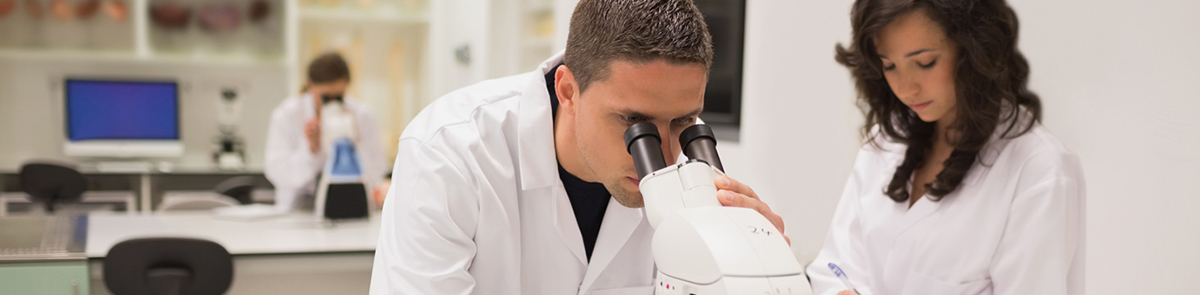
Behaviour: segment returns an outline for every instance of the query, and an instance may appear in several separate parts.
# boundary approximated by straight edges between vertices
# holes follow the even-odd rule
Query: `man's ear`
[[[564,111],[574,115],[575,103],[579,95],[578,91],[578,83],[570,69],[565,65],[559,65],[555,77],[555,89],[561,112]]]

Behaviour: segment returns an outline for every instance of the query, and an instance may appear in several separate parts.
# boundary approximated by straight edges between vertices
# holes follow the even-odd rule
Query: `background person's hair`
[[[328,52],[316,57],[309,65],[307,71],[307,77],[310,82],[314,84],[321,84],[335,82],[341,80],[350,81],[350,72],[347,63],[340,54],[333,52]]]
[[[862,131],[865,136],[886,135],[890,140],[908,145],[904,160],[883,192],[896,202],[909,201],[908,182],[913,172],[924,163],[927,150],[931,147],[935,131],[934,123],[923,121],[893,93],[885,78],[874,41],[877,33],[899,16],[918,10],[924,11],[936,24],[940,25],[959,52],[954,71],[954,81],[957,103],[957,121],[950,127],[954,136],[950,138],[954,150],[935,180],[924,188],[935,202],[957,188],[992,135],[1001,129],[1000,138],[1010,138],[1025,134],[1041,117],[1040,99],[1027,89],[1029,66],[1023,55],[1017,50],[1018,20],[1013,10],[1002,0],[857,0],[851,9],[853,38],[849,49],[837,44],[836,61],[850,69],[856,83],[859,106],[866,118]],[[878,124],[881,134],[870,135],[870,130]],[[1021,116],[1022,108],[1029,113]]]
[[[571,17],[564,61],[579,83],[580,92],[585,91],[591,83],[608,79],[611,62],[619,60],[641,64],[658,60],[664,60],[674,64],[700,64],[707,70],[711,66],[713,54],[711,38],[702,14],[691,0],[581,0],[577,5]]]

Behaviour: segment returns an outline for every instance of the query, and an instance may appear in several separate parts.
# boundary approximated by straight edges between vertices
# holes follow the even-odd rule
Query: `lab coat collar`
[[[582,294],[586,293],[603,271],[616,257],[638,227],[647,222],[642,209],[625,207],[612,198],[609,202],[596,243],[590,265],[586,255],[580,231],[563,184],[559,178],[556,153],[554,142],[552,111],[544,76],[563,61],[564,52],[559,53],[544,61],[528,82],[522,94],[519,108],[518,139],[523,148],[518,149],[522,190],[530,190],[550,187],[553,191],[554,219],[561,238],[581,264],[589,265],[580,289]]]
[[[541,64],[535,75],[531,75],[520,100],[518,130],[518,139],[523,148],[518,148],[520,165],[521,189],[530,190],[560,184],[558,177],[556,150],[554,144],[553,123],[551,105],[549,101],[549,95],[543,76],[563,61],[563,51],[555,55]]]
[[[581,234],[567,195],[558,173],[558,165],[554,141],[552,111],[544,76],[563,60],[563,53],[560,52],[543,63],[536,72],[529,74],[530,78],[520,98],[518,129],[518,140],[522,147],[518,149],[519,157],[521,189],[526,191],[545,188],[553,190],[553,202],[555,226],[564,242],[581,264],[588,265]]]
[[[616,257],[640,225],[647,222],[642,208],[629,208],[622,205],[614,198],[610,198],[590,262],[580,288],[580,294],[588,294],[596,280]]]
[[[1034,118],[1027,108],[1020,106],[1014,111],[1011,103],[1005,102],[1002,105],[1002,114],[1010,114],[1013,116],[1007,120],[1000,121],[997,125],[987,144],[982,148],[978,154],[977,159],[978,166],[972,167],[963,182],[964,185],[974,185],[985,177],[981,173],[988,172],[983,168],[992,166],[1006,149],[1011,141],[1016,137],[1016,133],[1028,124],[1032,124],[1031,128],[1036,128],[1039,124]],[[1015,125],[1009,134],[1005,135],[1004,132],[1015,121]]]

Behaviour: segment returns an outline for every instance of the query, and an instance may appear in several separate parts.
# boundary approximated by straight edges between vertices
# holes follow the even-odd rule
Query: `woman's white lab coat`
[[[311,94],[305,94],[287,98],[272,112],[266,145],[264,174],[275,188],[275,199],[276,207],[282,210],[291,210],[299,208],[311,208],[314,204],[298,204],[297,202],[310,201],[315,192],[317,179],[325,164],[328,156],[324,150],[315,154],[310,151],[305,131],[305,123],[316,116],[315,106]],[[382,149],[379,132],[374,119],[367,106],[348,96],[344,100],[346,109],[355,115],[358,134],[358,149],[362,161],[364,180],[368,186],[382,179],[386,175],[387,164]]]
[[[958,189],[936,202],[924,196],[909,209],[908,202],[895,202],[882,193],[903,158],[906,146],[888,142],[879,135],[879,149],[865,143],[858,155],[823,247],[815,261],[806,267],[816,295],[831,295],[848,288],[829,270],[828,263],[836,263],[863,295],[1003,294],[1007,295],[1052,294],[1083,295],[1085,239],[1085,186],[1079,160],[1039,123],[1028,133],[1013,139],[993,138]]]
[[[502,294],[506,295],[623,294],[651,294],[655,270],[650,248],[652,229],[640,208],[627,208],[610,199],[590,261],[586,258],[584,244],[567,195],[558,174],[550,100],[543,74],[562,61],[562,53],[543,63],[537,72],[482,82],[453,92],[428,105],[409,125],[400,138],[392,185],[385,203],[371,283],[371,294]]]

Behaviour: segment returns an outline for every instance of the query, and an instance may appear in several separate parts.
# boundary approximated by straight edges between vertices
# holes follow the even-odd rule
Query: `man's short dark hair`
[[[308,78],[311,83],[320,84],[335,82],[341,80],[350,81],[350,72],[347,64],[341,55],[335,52],[329,52],[321,55],[314,59],[310,64],[308,68]]]
[[[610,75],[611,63],[617,60],[627,61],[640,64],[660,60],[664,60],[673,64],[699,64],[707,70],[711,65],[713,54],[711,38],[702,14],[691,0],[580,0],[577,5],[571,18],[564,62],[570,69],[579,83],[581,93],[593,82],[605,80]]]

